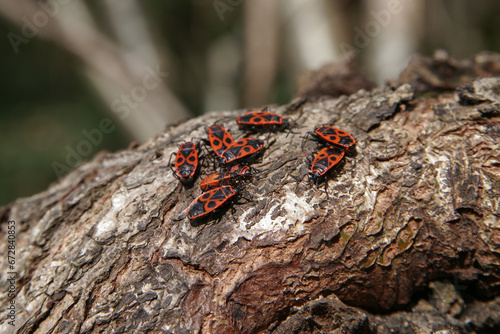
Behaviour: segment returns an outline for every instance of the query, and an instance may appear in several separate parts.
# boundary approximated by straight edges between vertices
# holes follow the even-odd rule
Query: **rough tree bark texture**
[[[263,172],[245,186],[254,202],[234,205],[234,216],[228,211],[221,220],[195,224],[188,221],[184,211],[193,198],[201,193],[197,186],[184,189],[173,176],[167,162],[180,141],[205,136],[203,126],[225,119],[222,123],[237,137],[241,135],[233,119],[242,112],[217,112],[170,127],[144,145],[115,153],[103,153],[79,167],[41,194],[18,200],[2,209],[2,240],[6,240],[6,220],[16,220],[17,324],[18,333],[300,333],[385,333],[478,332],[497,331],[500,327],[500,140],[500,63],[498,54],[480,54],[472,60],[456,61],[439,52],[432,58],[417,57],[400,77],[386,87],[357,91],[357,87],[369,87],[373,84],[353,72],[343,73],[354,87],[341,87],[335,72],[310,76],[305,93],[288,105],[271,109],[298,121],[293,134],[281,133],[260,135],[269,145],[260,162],[253,165]],[[307,181],[310,154],[317,151],[317,144],[309,140],[301,150],[301,136],[318,124],[331,124],[350,132],[357,140],[356,154],[348,155],[327,181],[327,191]],[[7,256],[1,256],[1,331],[7,333],[13,330],[6,322]],[[7,254],[7,244],[2,241],[1,254]],[[315,85],[321,89],[321,98],[314,93]],[[353,93],[339,96],[338,91]]]

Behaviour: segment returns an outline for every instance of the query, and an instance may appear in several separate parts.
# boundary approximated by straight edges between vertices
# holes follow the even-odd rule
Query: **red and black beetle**
[[[318,179],[322,177],[330,170],[341,161],[345,153],[342,149],[335,147],[325,147],[316,155],[312,163],[311,168],[311,172],[313,179],[320,180]]]
[[[187,142],[180,146],[176,155],[174,166],[174,174],[182,183],[187,184],[193,182],[194,177],[197,171],[199,162],[197,148],[195,144],[191,142]]]
[[[327,145],[334,145],[339,146],[348,152],[351,152],[356,142],[352,136],[347,132],[343,130],[327,125],[323,125],[315,128],[314,132],[308,132],[303,140],[307,139],[307,135],[311,135],[313,137],[317,140],[322,142]]]
[[[225,165],[237,163],[244,164],[254,159],[261,152],[264,147],[264,143],[262,140],[253,138],[244,138],[235,142],[224,151],[221,156],[221,164]]]
[[[241,116],[237,118],[237,123],[240,129],[254,131],[282,131],[290,128],[290,120],[280,115],[273,113],[265,111],[250,111]]]
[[[227,147],[233,144],[233,139],[230,133],[221,126],[219,125],[214,125],[209,127],[207,131],[210,145],[219,158]]]
[[[251,171],[249,166],[239,165],[233,165],[228,171],[224,172],[219,172],[211,174],[204,178],[200,183],[200,187],[203,191],[207,191],[211,189],[225,185],[235,180],[235,179],[239,179],[244,178],[250,176]]]
[[[350,134],[345,131],[331,126],[324,125],[316,128],[314,132],[315,136],[328,144],[332,144],[340,146],[348,151],[355,145],[355,140]]]
[[[208,191],[197,197],[189,206],[186,210],[187,216],[190,220],[195,220],[200,219],[206,217],[215,211],[218,210],[231,200],[234,199],[238,192],[236,189],[229,185],[216,188]]]

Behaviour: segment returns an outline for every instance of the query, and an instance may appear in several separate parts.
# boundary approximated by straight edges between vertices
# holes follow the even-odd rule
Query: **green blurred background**
[[[302,70],[319,68],[325,62],[343,60],[342,43],[355,47],[364,70],[378,82],[396,76],[415,52],[431,55],[436,48],[444,48],[455,58],[469,57],[482,50],[500,52],[500,2],[492,0],[474,2],[462,0],[436,1],[401,0],[390,17],[382,15],[389,11],[395,0],[355,1],[258,0],[245,2],[237,0],[191,1],[161,1],[109,0],[102,1],[52,0],[45,2],[46,8],[34,1],[18,0],[0,3],[0,53],[2,65],[0,111],[1,154],[0,175],[0,205],[43,190],[58,178],[53,162],[64,163],[69,149],[75,149],[86,138],[81,131],[97,129],[104,118],[110,118],[117,129],[102,135],[102,142],[92,146],[90,153],[82,157],[87,160],[102,150],[114,151],[126,148],[131,141],[143,142],[161,130],[167,123],[198,115],[207,111],[287,103],[293,95],[295,79]],[[144,101],[137,97],[144,79],[156,65],[168,73],[158,89],[151,90]],[[122,117],[113,106],[115,101],[135,90],[136,97],[133,117]],[[359,45],[359,30],[367,36],[368,45]],[[38,30],[31,37],[26,21]],[[370,21],[380,30],[366,30]]]

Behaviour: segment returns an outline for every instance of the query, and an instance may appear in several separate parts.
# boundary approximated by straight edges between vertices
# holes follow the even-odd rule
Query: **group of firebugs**
[[[202,140],[209,144],[219,160],[220,165],[225,167],[225,171],[211,174],[204,178],[200,183],[200,187],[203,193],[195,199],[186,209],[187,217],[191,220],[196,220],[206,218],[234,199],[239,194],[234,182],[251,176],[253,170],[247,165],[260,155],[264,148],[264,141],[254,138],[245,138],[234,141],[230,133],[220,125],[213,125],[207,129],[208,139]],[[341,161],[346,151],[350,152],[355,144],[354,138],[348,133],[340,129],[327,125],[323,125],[315,128],[314,132],[307,133],[319,142],[325,145],[317,154],[311,162],[311,178],[317,181]],[[291,121],[283,116],[267,111],[251,111],[237,118],[237,123],[240,129],[247,131],[274,132],[291,128]],[[197,145],[192,142],[181,144],[175,157],[174,174],[184,185],[192,184],[198,170],[199,162]]]

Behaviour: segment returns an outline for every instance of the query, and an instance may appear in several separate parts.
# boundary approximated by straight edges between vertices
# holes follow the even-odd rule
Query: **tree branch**
[[[272,110],[300,123],[293,133],[257,134],[268,146],[260,162],[253,165],[262,172],[244,185],[254,202],[232,204],[235,214],[225,213],[220,219],[194,224],[186,218],[185,209],[200,192],[199,187],[183,188],[168,167],[169,157],[181,140],[206,136],[202,125],[220,122],[237,138],[241,135],[234,120],[238,112],[215,112],[166,129],[163,133],[137,148],[111,154],[100,154],[59,181],[43,193],[17,201],[0,211],[4,241],[7,221],[16,221],[16,322],[19,333],[46,332],[123,332],[144,331],[222,333],[304,332],[342,330],[353,333],[389,333],[405,324],[422,333],[443,330],[478,332],[499,328],[500,230],[498,201],[500,197],[499,78],[479,78],[464,84],[464,73],[493,76],[500,67],[497,56],[480,55],[462,63],[449,58],[417,58],[405,73],[419,88],[400,81],[398,86],[361,90],[350,95],[302,98]],[[308,140],[301,149],[302,136],[319,124],[332,124],[351,133],[358,143],[354,154],[348,154],[327,180],[327,190],[308,181],[310,155],[318,150],[317,144]],[[2,257],[0,282],[7,282],[7,264]],[[453,89],[440,93],[434,88],[442,81]],[[8,305],[7,289],[1,289],[0,303]],[[434,68],[432,85],[421,76]],[[0,331],[10,330],[3,311]],[[0,250],[7,255],[7,243],[1,243]]]
[[[0,13],[16,24],[23,25],[22,17],[30,19],[36,14],[41,14],[48,17],[47,23],[36,28],[38,35],[53,41],[82,60],[86,67],[89,74],[89,78],[106,101],[111,112],[118,114],[118,118],[133,135],[138,140],[143,142],[153,134],[159,132],[164,124],[170,123],[180,119],[187,118],[188,114],[183,107],[165,85],[165,74],[154,88],[148,89],[144,83],[145,79],[150,76],[151,70],[159,72],[167,72],[164,67],[159,71],[160,63],[146,63],[137,56],[112,42],[105,36],[96,30],[84,3],[79,0],[74,0],[67,4],[58,6],[52,17],[32,2],[25,0],[20,0],[13,2],[0,2]],[[134,98],[134,88],[147,92],[145,97]],[[129,96],[127,101],[123,99],[124,94]],[[128,112],[123,111],[126,107]]]

